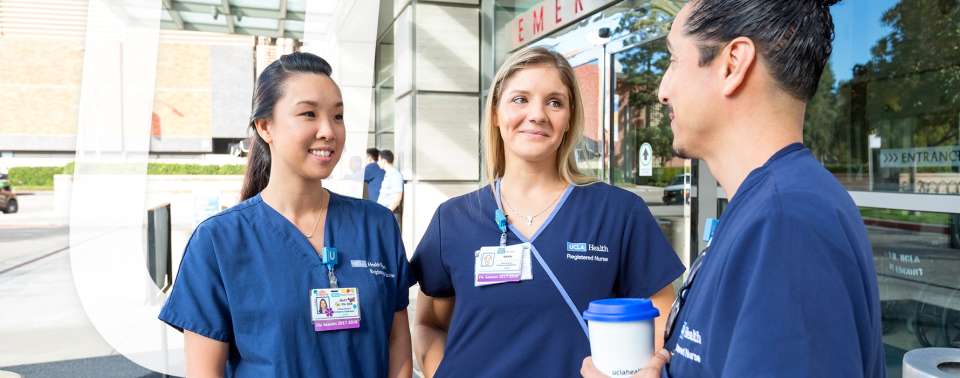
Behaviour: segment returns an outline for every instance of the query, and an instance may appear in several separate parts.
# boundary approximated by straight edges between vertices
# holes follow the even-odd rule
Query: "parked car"
[[[691,177],[689,173],[683,173],[675,176],[664,189],[663,194],[663,203],[669,205],[674,204],[689,203],[690,199]]]
[[[230,155],[238,157],[246,157],[249,151],[250,138],[246,139],[243,139],[235,143],[230,144],[229,148],[230,152],[229,151]]]
[[[18,203],[16,195],[13,191],[11,186],[4,175],[0,179],[0,211],[7,214],[12,213],[16,213],[18,210]]]

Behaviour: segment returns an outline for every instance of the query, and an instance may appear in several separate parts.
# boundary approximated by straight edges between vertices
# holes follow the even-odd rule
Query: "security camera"
[[[607,27],[603,27],[598,29],[598,36],[601,38],[605,39],[610,37],[611,32],[609,28]]]

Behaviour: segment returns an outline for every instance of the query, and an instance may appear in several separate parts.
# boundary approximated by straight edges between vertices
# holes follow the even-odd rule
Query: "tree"
[[[960,0],[913,0],[902,1],[884,12],[882,22],[892,31],[876,42],[872,49],[872,59],[856,69],[853,81],[863,83],[866,104],[863,115],[871,131],[883,135],[886,147],[927,147],[958,144],[958,116],[960,109]]]
[[[614,34],[631,33],[625,45],[636,44],[636,46],[615,55],[617,70],[615,89],[619,104],[616,110],[617,121],[622,134],[617,136],[628,143],[619,143],[620,149],[615,148],[614,153],[617,165],[630,169],[635,168],[639,146],[643,143],[650,143],[657,161],[661,166],[673,157],[672,141],[673,137],[667,108],[660,103],[657,93],[661,79],[669,64],[669,56],[663,39],[669,30],[670,21],[679,7],[675,1],[661,1],[653,1],[651,6],[632,9],[624,13]]]
[[[804,142],[812,151],[815,156],[824,164],[835,164],[840,162],[843,155],[840,155],[844,150],[839,142],[843,140],[837,133],[837,123],[839,119],[839,114],[837,94],[834,90],[835,81],[833,70],[828,63],[821,77],[817,91],[808,104],[804,122]]]

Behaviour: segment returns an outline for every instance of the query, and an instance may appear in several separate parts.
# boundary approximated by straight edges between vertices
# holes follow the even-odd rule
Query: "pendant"
[[[527,226],[532,226],[534,218],[535,217],[529,216],[523,216],[523,218],[525,218]]]

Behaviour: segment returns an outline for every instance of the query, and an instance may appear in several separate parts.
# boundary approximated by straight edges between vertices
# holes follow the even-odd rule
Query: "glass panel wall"
[[[819,90],[808,106],[804,128],[805,143],[817,157],[849,190],[898,193],[919,193],[952,196],[960,194],[960,31],[960,3],[953,1],[919,0],[848,0],[831,7],[837,31],[831,61],[821,78]],[[900,377],[903,353],[912,349],[931,346],[960,347],[960,217],[953,208],[941,213],[861,207],[861,211],[873,248],[881,297],[884,341],[887,353],[888,376]],[[890,205],[902,207],[894,194]]]
[[[672,146],[672,132],[667,108],[658,101],[657,92],[660,80],[669,64],[669,59],[664,40],[660,38],[613,54],[612,143],[611,165],[613,183],[625,187],[688,185],[684,193],[664,193],[664,197],[655,199],[653,203],[678,204],[688,199],[690,179],[687,161],[674,156]],[[644,173],[643,167],[653,167]],[[647,143],[650,149],[640,148]]]
[[[805,139],[818,158],[851,190],[960,195],[960,58],[960,4],[954,1],[851,0],[843,2],[832,8],[837,31],[831,63],[821,79],[820,90],[810,105],[805,126]]]
[[[393,134],[394,130],[394,51],[394,41],[393,26],[388,24],[388,29],[381,35],[377,44],[375,91],[376,117],[374,125],[372,146],[381,149],[395,150]]]
[[[960,214],[924,212],[870,208],[860,208],[872,246],[880,291],[884,341],[887,354],[888,376],[900,377],[902,357],[909,350],[926,347],[945,347],[960,348]]]
[[[579,142],[574,151],[574,156],[578,166],[582,173],[599,178],[603,178],[604,135],[601,114],[602,110],[601,103],[603,98],[602,87],[601,63],[597,54],[584,53],[585,57],[578,59],[574,58],[570,64],[574,65],[574,70],[581,93],[584,110],[584,128]],[[581,63],[576,60],[589,60]]]

